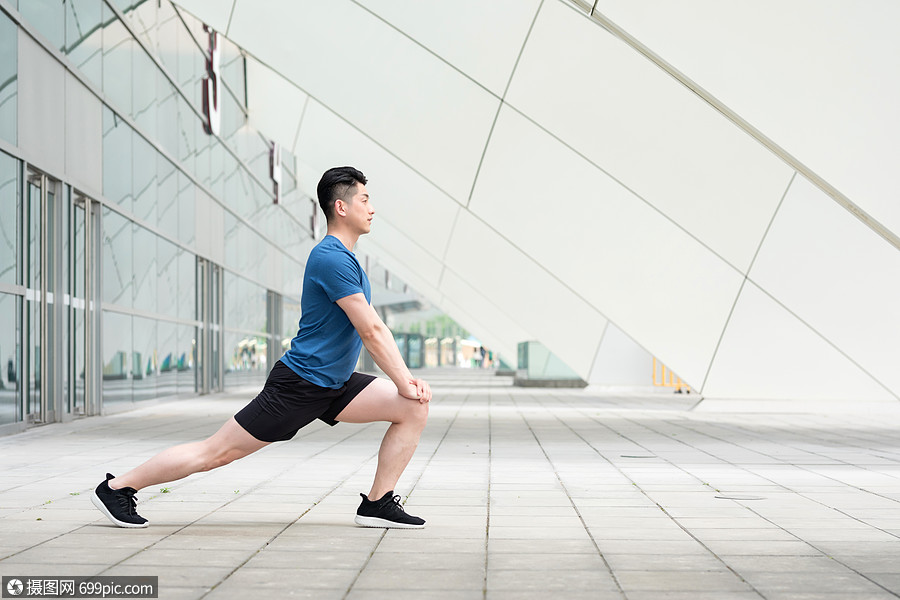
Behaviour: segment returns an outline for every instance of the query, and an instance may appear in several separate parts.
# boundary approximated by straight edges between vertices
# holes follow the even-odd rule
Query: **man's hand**
[[[421,379],[414,378],[409,380],[406,386],[402,389],[398,390],[401,396],[413,400],[417,400],[422,404],[430,402],[432,395],[431,389],[428,383]]]

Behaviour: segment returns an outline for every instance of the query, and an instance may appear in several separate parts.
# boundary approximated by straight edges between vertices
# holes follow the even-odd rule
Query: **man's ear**
[[[346,208],[345,203],[340,198],[335,201],[334,208],[335,213],[345,217],[346,214]]]

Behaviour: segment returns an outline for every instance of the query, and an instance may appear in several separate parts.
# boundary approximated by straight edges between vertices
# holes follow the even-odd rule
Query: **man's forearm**
[[[392,334],[385,324],[381,323],[365,336],[362,337],[363,343],[376,364],[393,382],[399,390],[403,390],[403,386],[408,386],[412,377],[400,353]]]

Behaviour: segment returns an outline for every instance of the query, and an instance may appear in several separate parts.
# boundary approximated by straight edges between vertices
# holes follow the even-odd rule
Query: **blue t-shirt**
[[[337,300],[358,293],[363,293],[367,301],[371,303],[371,288],[367,277],[355,256],[336,237],[328,235],[311,251],[305,269],[301,302],[301,315],[298,331],[286,353],[282,356],[281,361],[304,379],[318,386],[336,389],[346,383],[356,366],[362,342],[352,323],[342,309],[336,304]]]

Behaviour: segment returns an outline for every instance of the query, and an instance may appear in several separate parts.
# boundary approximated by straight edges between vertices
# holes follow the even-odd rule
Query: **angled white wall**
[[[250,54],[248,77],[251,121],[296,154],[303,191],[310,196],[323,169],[351,163],[366,172],[376,214],[374,233],[360,242],[361,248],[512,361],[518,341],[538,339],[583,377],[611,383],[616,367],[632,380],[652,354],[707,397],[762,399],[849,399],[898,401],[900,382],[891,374],[900,360],[900,252],[794,169],[810,170],[896,234],[900,231],[900,202],[890,166],[900,159],[900,37],[900,10],[891,2],[822,5],[811,0],[755,3],[752,8],[706,0],[641,3],[599,0],[597,10],[637,39],[637,45],[621,40],[569,0],[488,3],[466,0],[453,7],[371,0],[315,2],[311,0],[182,0],[179,4],[215,25]],[[642,44],[795,158],[788,162],[637,50]],[[634,364],[616,366],[615,348],[628,348]]]

